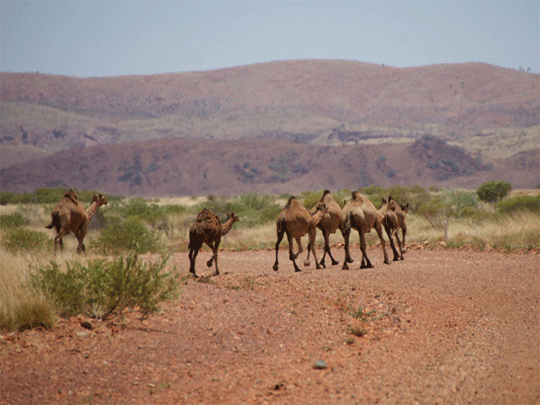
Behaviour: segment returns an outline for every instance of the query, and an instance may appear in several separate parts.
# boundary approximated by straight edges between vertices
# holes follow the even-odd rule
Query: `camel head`
[[[319,222],[320,222],[323,216],[328,212],[328,208],[324,202],[319,202],[310,212],[314,221],[316,226]]]
[[[231,213],[227,213],[227,220],[225,221],[231,220],[233,223],[239,221],[239,217],[233,212],[229,212]]]
[[[227,214],[227,219],[223,225],[222,226],[222,235],[223,235],[227,234],[232,227],[235,222],[239,221],[239,218],[235,213],[231,212]]]
[[[318,211],[327,209],[326,208],[326,204],[324,202],[322,196],[321,198],[313,208],[311,208],[310,213],[312,216],[316,214]]]
[[[383,203],[383,205],[386,204],[388,209],[388,210],[395,211],[396,209],[396,203],[392,196],[389,196],[387,199],[383,197],[382,199]]]
[[[98,194],[94,194],[92,200],[92,204],[96,203],[98,208],[99,207],[103,205],[106,205],[108,202],[105,196],[104,196],[100,193]]]
[[[409,203],[405,203],[407,204],[401,204],[401,208],[404,213],[408,213],[409,209]]]

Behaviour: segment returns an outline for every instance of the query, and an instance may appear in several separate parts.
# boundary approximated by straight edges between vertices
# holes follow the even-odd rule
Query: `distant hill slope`
[[[269,194],[292,193],[328,188],[332,190],[353,189],[373,184],[385,186],[415,184],[473,188],[492,178],[500,178],[511,182],[515,188],[532,188],[540,184],[540,151],[498,161],[494,167],[487,167],[460,148],[449,146],[435,138],[427,137],[410,144],[367,145],[353,146],[316,146],[278,141],[257,140],[214,140],[203,142],[189,138],[172,138],[105,146],[71,148],[27,164],[0,169],[0,187],[3,191],[26,192],[42,187],[73,187],[81,189],[98,189],[104,192],[128,196],[229,195],[257,192]]]
[[[2,190],[29,191],[36,187],[53,186],[96,188],[115,194],[142,195],[259,192],[293,192],[310,188],[354,188],[374,183],[384,185],[417,183],[477,187],[480,181],[499,178],[511,181],[515,187],[534,187],[540,183],[537,158],[540,145],[540,76],[480,63],[449,64],[409,68],[398,68],[357,62],[311,60],[266,63],[205,72],[98,78],[81,78],[36,74],[0,73],[0,182]],[[426,135],[434,136],[433,143],[427,150],[416,142]]]
[[[320,144],[336,144],[361,141],[375,137],[413,137],[426,133],[450,139],[459,139],[487,130],[502,128],[522,128],[540,124],[540,76],[480,63],[447,64],[408,68],[399,68],[349,61],[300,60],[258,64],[205,72],[97,78],[78,78],[38,74],[0,73],[1,145],[33,145],[53,152],[71,146],[122,142],[176,136],[216,139],[262,138],[268,137]]]

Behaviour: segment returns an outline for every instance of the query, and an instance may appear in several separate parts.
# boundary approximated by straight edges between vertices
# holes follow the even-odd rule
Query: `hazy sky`
[[[199,71],[270,61],[296,59],[343,59],[402,67],[475,61],[516,69],[529,68],[536,73],[540,72],[540,1],[388,1],[224,1],[36,1],[0,0],[0,70],[6,72],[38,72],[83,77]]]

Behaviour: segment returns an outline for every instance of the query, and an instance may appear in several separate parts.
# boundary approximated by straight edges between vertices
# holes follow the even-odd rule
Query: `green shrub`
[[[478,197],[483,201],[492,203],[496,202],[500,200],[508,194],[512,189],[512,187],[510,183],[500,180],[502,181],[490,181],[482,184],[477,190]]]
[[[274,203],[274,198],[256,193],[231,197],[216,197],[212,196],[207,202],[196,205],[192,209],[194,215],[204,208],[208,208],[213,211],[222,220],[226,213],[233,212],[240,217],[239,227],[248,228],[275,220],[282,209],[280,206]]]
[[[523,210],[524,211],[528,211],[535,212],[540,214],[540,195],[533,196],[531,195],[522,195],[503,200],[498,202],[497,205],[498,211],[503,214],[512,213]]]
[[[42,232],[34,231],[22,228],[13,228],[4,233],[2,240],[2,244],[5,249],[12,252],[21,251],[39,251],[43,250],[49,246],[51,242],[50,238]]]
[[[401,204],[409,202],[410,210],[416,210],[423,205],[430,201],[430,195],[428,190],[422,186],[419,185],[405,186],[398,185],[386,188],[379,186],[372,185],[358,190],[362,193],[366,195],[376,207],[380,207],[383,196],[384,197],[392,196],[394,200]]]
[[[54,188],[39,188],[30,193],[18,193],[6,192],[0,193],[0,205],[13,204],[43,203],[48,204],[55,204],[59,202],[68,189],[64,187],[58,187]],[[98,193],[96,190],[75,190],[80,201],[89,202],[92,200],[93,194]],[[121,196],[107,195],[108,201],[118,200],[122,198]]]
[[[123,252],[132,252],[140,254],[150,252],[160,252],[164,250],[164,246],[160,241],[159,236],[156,231],[149,230],[140,220],[131,218],[124,221],[118,220],[107,225],[100,233],[98,237],[91,242],[91,246],[105,254],[117,254]]]
[[[24,216],[21,212],[15,212],[11,214],[0,215],[0,228],[12,228],[19,227],[23,226],[27,224],[27,222]]]
[[[48,299],[53,303],[61,315],[67,317],[80,314],[100,318],[106,318],[114,314],[119,314],[126,308],[140,308],[143,318],[158,310],[159,303],[179,297],[178,275],[163,270],[169,258],[163,257],[156,263],[142,262],[136,255],[131,255],[126,258],[120,257],[113,261],[97,260],[92,261],[86,266],[76,262],[72,263],[66,262],[67,270],[63,272],[59,264],[52,262],[47,266],[34,268],[31,277],[33,286],[43,292]]]

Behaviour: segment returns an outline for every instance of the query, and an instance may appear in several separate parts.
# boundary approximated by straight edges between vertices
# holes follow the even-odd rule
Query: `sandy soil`
[[[0,404],[297,404],[540,404],[540,254],[433,250],[408,250],[405,260],[384,266],[379,248],[368,250],[375,269],[358,270],[358,252],[354,250],[354,270],[343,271],[340,265],[317,271],[312,266],[295,274],[284,250],[280,251],[280,271],[273,272],[274,251],[220,252],[220,276],[196,280],[187,278],[180,301],[165,304],[161,313],[141,322],[135,311],[111,322],[75,318],[60,321],[54,331],[36,330],[0,335]],[[187,253],[172,257],[179,271],[188,274]],[[196,267],[201,275],[211,274],[204,264],[210,253],[202,252]],[[90,321],[94,329],[82,328],[81,321]],[[314,366],[320,359],[328,365],[320,370]],[[344,252],[334,249],[340,261]]]

